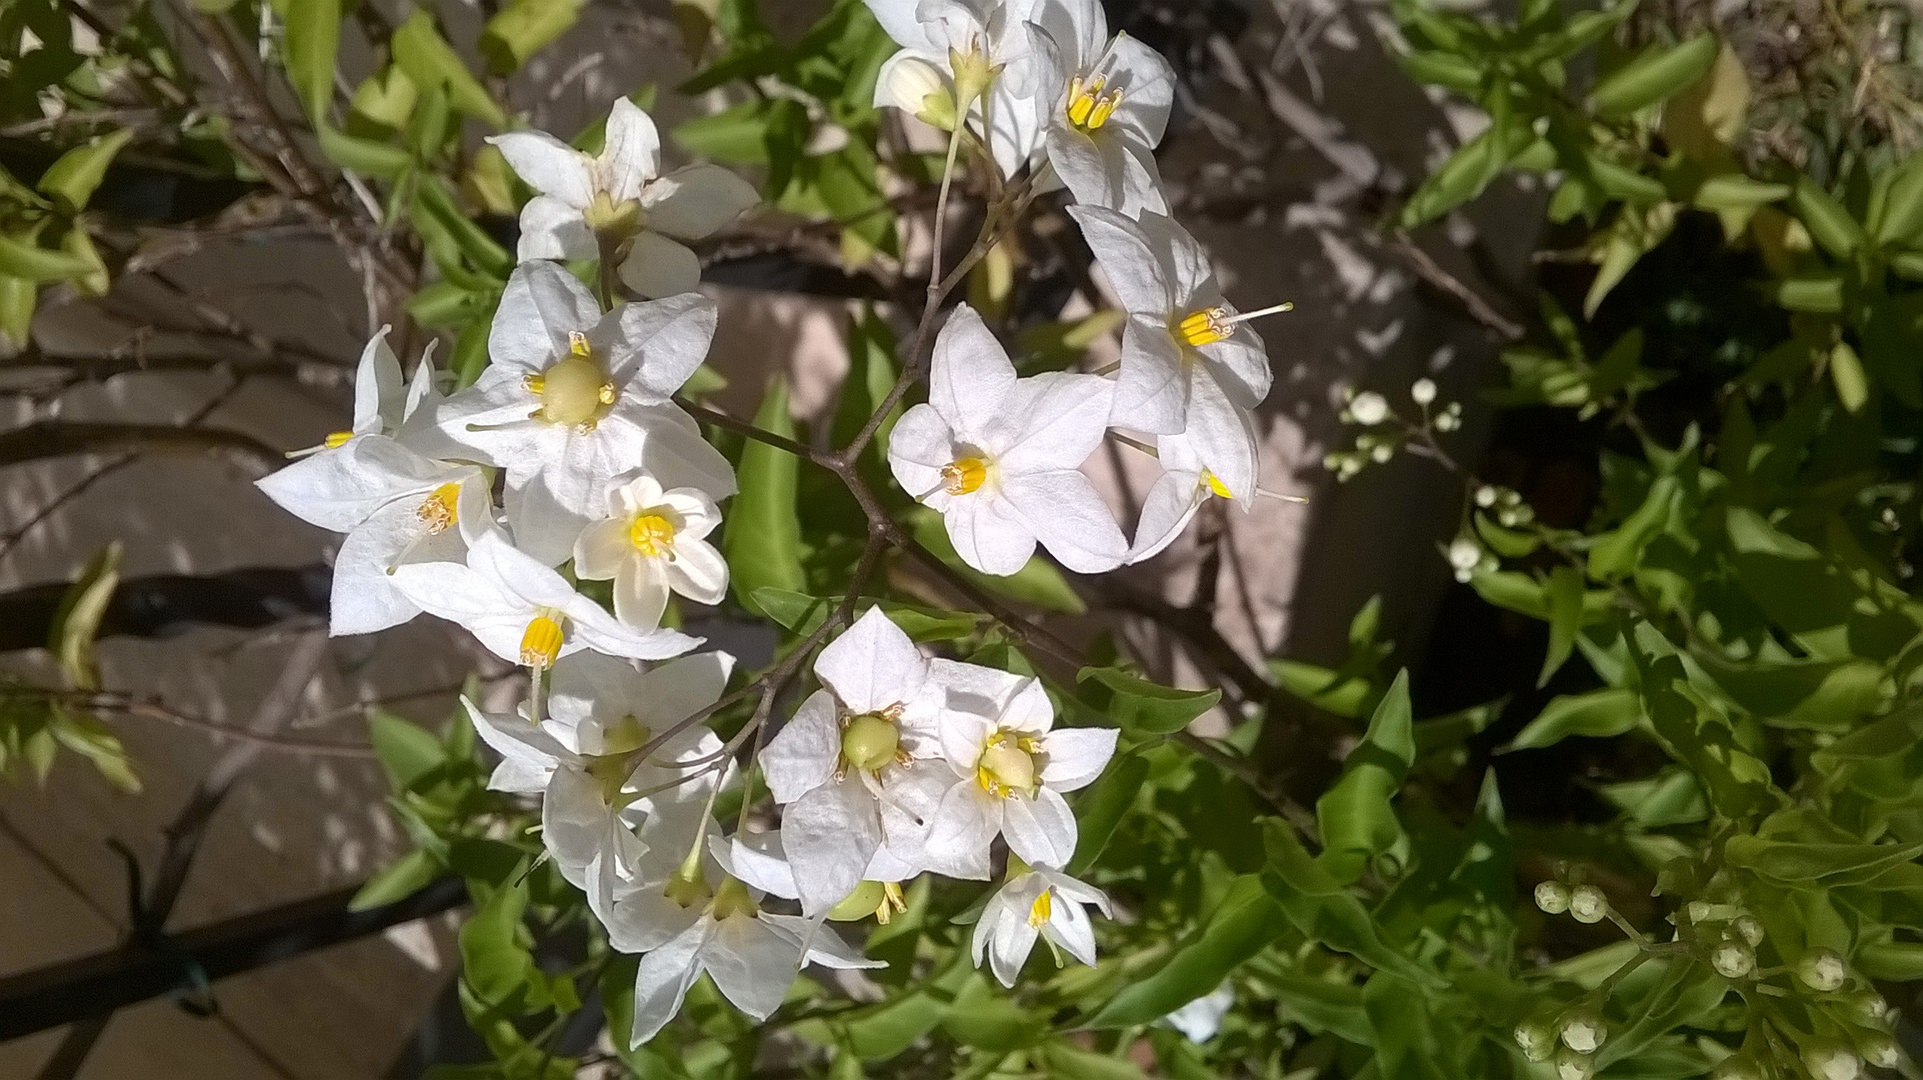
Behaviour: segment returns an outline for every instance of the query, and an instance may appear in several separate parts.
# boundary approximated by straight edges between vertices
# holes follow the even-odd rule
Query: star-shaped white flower
[[[706,237],[760,200],[754,188],[735,174],[713,165],[693,165],[660,175],[660,138],[652,119],[629,99],[617,99],[606,124],[606,138],[602,154],[591,157],[540,131],[515,132],[491,137],[520,177],[540,193],[522,208],[518,258],[523,261],[542,259],[586,260],[600,258],[597,229],[628,240],[630,251],[620,267],[621,280],[642,297],[659,298],[692,291],[699,285],[700,262],[682,242]]]
[[[725,778],[719,770],[702,775],[696,763],[711,761],[721,749],[720,739],[703,724],[671,736],[643,762],[633,755],[657,734],[714,702],[724,689],[734,661],[727,654],[712,652],[674,659],[643,673],[625,661],[590,653],[572,655],[555,665],[549,718],[537,727],[527,716],[484,713],[463,699],[480,737],[503,758],[489,780],[493,790],[543,794],[543,842],[566,879],[584,890],[595,913],[606,921],[617,896],[640,883],[649,851],[680,852],[697,839],[709,790]]]
[[[938,659],[931,661],[929,678],[945,689],[947,711],[940,724],[944,758],[954,777],[930,821],[924,842],[924,857],[932,867],[957,878],[987,878],[989,846],[997,835],[1005,835],[1011,851],[1031,865],[1063,867],[1073,855],[1078,836],[1077,822],[1062,795],[1095,781],[1113,754],[1119,731],[1109,728],[1053,729],[1054,710],[1040,681],[977,665]]]
[[[1041,120],[1035,99],[1036,82],[1028,32],[1024,24],[1036,0],[864,0],[881,25],[902,48],[885,61],[877,75],[875,106],[897,106],[912,115],[922,115],[929,93],[944,93],[952,110],[956,76],[955,61],[994,76],[984,100],[971,103],[967,122],[979,137],[983,134],[1004,176],[1012,176],[1030,161],[1041,142]]]
[[[971,945],[974,964],[979,968],[986,956],[997,979],[1011,989],[1039,936],[1090,967],[1096,963],[1094,932],[1085,907],[1097,907],[1106,918],[1112,913],[1105,893],[1053,868],[1036,867],[1023,870],[1012,868],[1009,878],[988,902],[974,930]]]
[[[434,342],[428,344],[411,382],[405,382],[399,361],[386,339],[392,327],[383,325],[367,343],[357,366],[353,415],[350,428],[330,433],[321,445],[289,453],[289,457],[302,458],[338,450],[358,436],[374,434],[397,438],[418,452],[436,457],[448,457],[449,442],[436,430],[436,409],[442,397],[436,385],[437,373],[432,361]]]
[[[890,434],[888,456],[895,478],[910,495],[941,513],[960,558],[984,574],[1009,575],[1023,568],[1038,541],[1071,570],[1090,574],[1116,568],[1126,554],[1127,543],[1090,480],[1077,470],[1099,445],[1109,422],[1113,384],[1097,375],[1054,372],[1019,379],[1008,356],[972,308],[964,304],[956,309],[936,339],[930,378],[930,400],[907,411]]]
[[[663,909],[679,909],[682,927],[643,955],[637,968],[631,1045],[638,1047],[653,1037],[677,1014],[690,987],[705,972],[724,996],[752,1020],[763,1021],[781,1004],[804,962],[842,969],[885,967],[883,962],[870,960],[814,920],[762,911],[755,891],[736,878],[717,875],[709,858],[697,874],[674,879],[675,895],[664,900]]]
[[[617,619],[643,630],[658,627],[671,590],[705,606],[717,604],[725,597],[729,568],[719,551],[705,539],[721,520],[714,500],[695,487],[666,490],[651,476],[641,474],[608,492],[608,517],[583,531],[575,544],[574,561],[577,578],[614,581],[614,607]]]
[[[585,287],[557,263],[533,262],[517,267],[506,288],[489,335],[490,364],[474,385],[448,399],[440,410],[442,428],[475,455],[506,470],[505,511],[521,548],[552,566],[569,558],[582,528],[605,515],[607,492],[614,478],[642,467],[668,485],[698,487],[717,500],[734,492],[734,476],[726,458],[702,439],[695,421],[669,400],[705,357],[716,323],[714,303],[696,293],[622,306],[605,316]]]
[[[405,596],[427,612],[460,624],[497,656],[537,670],[552,667],[559,658],[586,649],[608,655],[640,659],[663,659],[686,653],[702,642],[672,630],[640,631],[624,625],[589,598],[579,593],[555,570],[516,548],[498,528],[479,537],[470,547],[466,563],[441,562],[404,564],[394,571],[393,580]]]
[[[1037,99],[1045,126],[1044,143],[1050,164],[1079,203],[1110,208],[1132,217],[1146,210],[1166,214],[1168,206],[1152,151],[1163,138],[1173,101],[1174,72],[1158,52],[1124,34],[1109,38],[1105,13],[1099,0],[1039,0],[1027,23],[1036,59]]]
[[[932,811],[951,777],[937,758],[942,750],[936,723],[940,695],[926,692],[928,664],[908,636],[877,607],[870,610],[818,655],[813,669],[825,687],[809,697],[761,753],[760,762],[774,800],[783,806],[781,839],[805,913],[825,913],[868,877],[878,852],[886,849],[908,864],[918,858],[924,817]]]
[[[1246,414],[1266,397],[1273,382],[1265,346],[1246,321],[1256,316],[1286,309],[1286,305],[1247,314],[1238,313],[1223,297],[1206,252],[1183,228],[1163,216],[1144,212],[1139,222],[1103,208],[1079,206],[1070,208],[1130,319],[1125,327],[1112,421],[1115,426],[1157,435],[1190,431],[1198,455],[1236,499],[1248,499],[1255,493],[1253,472],[1238,473],[1234,456],[1243,447]]]
[[[1149,559],[1169,546],[1184,531],[1205,500],[1211,497],[1233,498],[1230,481],[1246,492],[1256,490],[1259,454],[1249,416],[1239,410],[1227,410],[1213,414],[1205,413],[1192,418],[1187,432],[1157,437],[1155,450],[1164,471],[1144,500],[1127,561],[1132,564]],[[1213,471],[1199,446],[1209,447],[1222,476]],[[1229,430],[1210,430],[1208,425],[1237,421]],[[1246,513],[1252,506],[1248,500],[1237,502]]]

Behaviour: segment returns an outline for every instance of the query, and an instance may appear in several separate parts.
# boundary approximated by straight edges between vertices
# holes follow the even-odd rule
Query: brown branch
[[[159,698],[144,698],[121,692],[64,691],[25,687],[0,687],[0,700],[29,698],[67,707],[139,717],[210,734],[217,738],[287,753],[371,759],[376,756],[369,744],[320,740],[261,732],[230,725],[171,707]]]
[[[188,454],[217,453],[231,458],[256,475],[264,476],[286,464],[285,455],[250,435],[235,431],[200,427],[47,420],[0,433],[0,466],[63,456],[123,452],[146,454]]]

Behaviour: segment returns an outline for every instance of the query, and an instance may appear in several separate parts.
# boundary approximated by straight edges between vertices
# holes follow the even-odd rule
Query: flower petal
[[[390,328],[383,326],[366,344],[358,368],[355,385],[355,403],[352,429],[357,433],[390,433],[400,426],[403,391],[403,380],[399,361],[386,339]]]
[[[461,700],[477,735],[502,758],[489,782],[489,789],[512,793],[536,793],[545,791],[558,760],[572,755],[552,737],[520,716],[484,713],[464,696]]]
[[[880,969],[888,966],[887,962],[868,958],[833,930],[820,925],[819,920],[798,916],[765,913],[760,917],[774,932],[807,948],[804,962],[834,969]]]
[[[616,617],[623,623],[637,630],[650,631],[660,627],[670,592],[664,560],[657,557],[642,556],[637,553],[622,562],[614,578],[613,600]]]
[[[1132,314],[1142,314],[1165,322],[1174,311],[1176,301],[1151,238],[1136,221],[1113,209],[1082,205],[1070,207],[1068,212],[1081,226],[1085,240],[1096,256],[1104,273],[1124,308]]]
[[[712,164],[697,164],[678,169],[649,185],[642,194],[647,225],[658,232],[679,240],[694,240],[707,237],[759,202],[761,197],[753,185],[731,171]]]
[[[1002,830],[1012,851],[1033,866],[1062,867],[1073,857],[1078,834],[1075,818],[1061,795],[1047,787],[1041,787],[1033,798],[1018,794],[1004,799]]]
[[[1127,559],[1129,563],[1142,562],[1162,552],[1183,533],[1206,497],[1206,491],[1198,473],[1167,471],[1157,480],[1145,498]]]
[[[851,713],[868,713],[907,703],[919,694],[926,671],[926,661],[909,638],[877,605],[864,614],[816,657],[814,671]]]
[[[613,103],[607,122],[605,143],[597,165],[609,196],[616,204],[637,198],[644,184],[658,174],[660,141],[657,128],[651,117],[630,99],[623,95]]]
[[[642,956],[637,968],[630,1047],[637,1048],[651,1039],[678,1013],[688,991],[701,973],[701,960],[708,937],[715,929],[715,922],[704,917],[664,944]]]
[[[665,567],[668,583],[674,591],[699,604],[717,605],[725,598],[728,582],[728,566],[722,555],[713,545],[698,539],[681,539],[676,542],[673,558]]]
[[[792,803],[810,790],[830,781],[840,753],[840,735],[833,698],[827,691],[818,691],[803,702],[791,720],[777,732],[764,748],[759,759],[765,780],[775,801],[780,804]]]
[[[813,916],[825,912],[853,892],[881,842],[881,823],[874,799],[856,776],[848,776],[819,785],[783,809],[781,833],[783,848],[788,857],[804,912]]]
[[[585,208],[593,199],[593,178],[588,157],[548,133],[537,131],[521,131],[492,136],[487,140],[499,149],[517,175],[531,187],[545,195],[553,196],[578,209]]]
[[[1054,942],[1083,964],[1093,966],[1097,963],[1096,946],[1092,924],[1085,909],[1080,904],[1072,902],[1051,903],[1050,917],[1042,931]]]
[[[916,405],[903,414],[890,433],[887,448],[888,463],[896,480],[911,497],[925,498],[929,493],[941,493],[941,468],[955,459],[955,449],[951,427],[932,406],[924,403]]]
[[[609,376],[620,386],[624,394],[652,405],[665,402],[679,391],[707,355],[716,327],[717,309],[713,301],[697,293],[684,292],[666,299],[623,305],[589,336],[594,347],[607,350]]]
[[[1151,434],[1174,434],[1184,429],[1191,380],[1182,349],[1165,323],[1139,315],[1131,316],[1125,327],[1111,421],[1116,426]]]
[[[979,445],[984,433],[1000,418],[1005,400],[1017,385],[1016,372],[1006,353],[975,310],[965,302],[955,308],[937,336],[932,358],[929,401],[953,429],[958,441]]]
[[[580,209],[554,196],[537,195],[522,208],[519,221],[520,235],[517,244],[517,261],[544,260],[578,260],[598,258],[598,244]]]
[[[1110,510],[1102,501],[1090,480],[1082,473],[1064,470],[1010,475],[1003,480],[1003,498],[1047,550],[1068,569],[1081,573],[1101,573],[1118,567],[1127,555],[1128,544]]]
[[[800,946],[785,939],[760,918],[738,915],[719,920],[711,946],[704,952],[704,965],[722,995],[755,1021],[765,1020],[781,1003],[798,974],[801,962]]]
[[[667,297],[693,291],[699,286],[701,269],[699,258],[686,246],[659,233],[643,230],[634,238],[628,255],[618,269],[620,280],[638,295],[647,298]]]
[[[621,518],[609,518],[591,525],[580,534],[576,541],[573,556],[575,572],[578,578],[589,580],[609,580],[615,577],[620,568],[636,553],[628,538],[629,524]]]
[[[1063,792],[1077,790],[1098,778],[1114,754],[1119,732],[1111,728],[1066,728],[1053,730],[1042,737],[1041,747],[1046,756],[1046,763],[1040,773],[1041,782],[1051,789]]]
[[[986,880],[989,875],[989,845],[1001,830],[1003,808],[1000,800],[992,799],[971,780],[963,780],[952,786],[944,796],[930,823],[925,845],[925,854],[931,869],[951,877],[970,880]]]
[[[516,375],[538,373],[569,352],[569,332],[590,332],[602,318],[601,308],[583,284],[558,263],[535,261],[517,265],[505,288],[490,330],[488,345],[490,366]]]
[[[1051,372],[1021,380],[1003,402],[1003,426],[1008,435],[995,448],[995,464],[1005,477],[1029,471],[1077,469],[1101,443],[1112,413],[1113,384],[1103,377],[1090,374]]]
[[[1231,497],[1245,503],[1254,498],[1258,475],[1259,453],[1251,415],[1231,402],[1210,378],[1202,376],[1194,379],[1186,429],[1181,438],[1206,469],[1229,491]]]

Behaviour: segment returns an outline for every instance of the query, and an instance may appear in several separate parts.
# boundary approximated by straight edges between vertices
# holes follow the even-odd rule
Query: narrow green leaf
[[[1110,763],[1096,783],[1079,795],[1075,804],[1079,832],[1075,853],[1067,868],[1070,874],[1080,876],[1094,865],[1127,812],[1134,804],[1149,773],[1149,762],[1139,754],[1128,754]]]
[[[1440,976],[1409,959],[1402,950],[1387,943],[1370,911],[1320,864],[1305,851],[1289,822],[1271,818],[1262,822],[1269,865],[1263,881],[1292,924],[1307,937],[1330,948],[1350,954],[1373,967],[1422,986],[1437,989],[1447,985]]]
[[[1146,1080],[1145,1073],[1128,1058],[1110,1056],[1083,1049],[1065,1040],[1058,1039],[1045,1045],[1041,1052],[1041,1060],[1045,1068],[1044,1075],[1061,1080]]]
[[[442,765],[446,759],[446,752],[440,740],[432,733],[408,720],[380,709],[373,709],[367,715],[370,737],[375,754],[388,778],[392,792],[399,794],[408,790],[420,778]]]
[[[458,937],[462,960],[462,978],[480,1001],[490,1007],[503,1005],[519,994],[524,994],[537,972],[532,956],[518,939],[522,916],[529,902],[525,879],[515,884],[495,889],[460,929]]]
[[[475,78],[441,34],[429,12],[419,9],[392,35],[391,44],[394,58],[418,87],[424,90],[438,85],[446,88],[451,102],[458,110],[498,128],[506,127],[509,119],[483,85]]]
[[[1507,745],[1506,750],[1535,749],[1550,746],[1570,736],[1609,737],[1618,736],[1634,729],[1641,717],[1640,699],[1634,691],[1621,688],[1609,688],[1584,694],[1557,696]]]
[[[51,165],[39,180],[38,190],[51,198],[68,213],[75,213],[85,208],[104,177],[112,160],[134,135],[134,128],[121,128],[68,151]]]
[[[343,168],[371,177],[390,180],[398,177],[413,165],[414,159],[405,149],[386,143],[349,135],[322,121],[316,121],[316,131],[322,152],[331,161]]]
[[[1839,401],[1849,413],[1859,413],[1868,400],[1870,386],[1867,373],[1860,358],[1847,341],[1838,341],[1830,351],[1828,367]]]
[[[738,474],[739,491],[730,506],[723,543],[735,595],[744,608],[757,615],[764,613],[754,598],[756,591],[768,587],[802,594],[806,589],[806,577],[800,557],[800,529],[796,506],[799,461],[787,451],[750,439],[743,446]],[[788,387],[784,378],[773,380],[755,417],[754,424],[767,432],[792,438],[796,429],[788,406]]]
[[[1714,36],[1702,35],[1672,47],[1654,46],[1599,82],[1590,94],[1590,103],[1603,116],[1625,116],[1664,100],[1697,81],[1714,62],[1721,45]]]
[[[0,342],[11,352],[24,348],[30,339],[33,316],[37,306],[38,286],[32,281],[10,276],[0,276]]]
[[[1538,686],[1543,687],[1572,654],[1576,636],[1583,622],[1584,579],[1580,571],[1569,565],[1559,565],[1551,573],[1545,591],[1549,609],[1549,639],[1544,663],[1539,675]]]
[[[1317,802],[1316,811],[1325,849],[1319,860],[1333,879],[1345,883],[1359,879],[1371,859],[1388,852],[1404,835],[1391,803],[1415,758],[1415,743],[1406,672],[1400,672],[1377,706],[1363,739],[1346,759],[1342,776]]]
[[[437,860],[424,850],[414,850],[409,852],[371,877],[349,902],[349,910],[359,912],[403,899],[436,880],[444,871]]]
[[[1178,689],[1157,684],[1112,667],[1087,667],[1078,672],[1077,682],[1095,681],[1110,690],[1112,695],[1106,712],[1124,729],[1147,734],[1165,735],[1184,730],[1188,724],[1215,706],[1221,698],[1221,690],[1195,691]]]
[[[1871,219],[1871,232],[1879,246],[1923,247],[1923,150],[1912,154],[1893,170],[1887,193]]]
[[[1277,937],[1284,925],[1275,902],[1256,875],[1246,875],[1233,881],[1227,894],[1196,931],[1179,943],[1166,963],[1146,977],[1132,982],[1087,1020],[1087,1026],[1097,1028],[1123,1028],[1148,1023],[1214,990],[1231,971],[1258,953]]]
[[[0,234],[0,274],[34,283],[50,283],[77,279],[94,272],[96,268],[94,261],[74,252],[53,250],[41,247],[30,237],[23,239]]]
[[[485,26],[479,42],[479,49],[493,74],[512,75],[536,53],[562,36],[577,22],[587,0],[515,0],[495,14]]]
[[[1923,843],[1903,844],[1850,844],[1779,841],[1751,835],[1738,834],[1729,838],[1724,845],[1724,858],[1731,866],[1742,867],[1774,881],[1789,884],[1821,883],[1830,887],[1861,884],[1872,879],[1889,868],[1911,862],[1923,853]]]
[[[99,673],[94,657],[94,646],[104,614],[120,579],[119,568],[123,546],[116,540],[98,551],[65,592],[50,624],[49,647],[59,662],[64,676],[71,687],[82,690],[99,689]]]
[[[286,0],[283,12],[286,21],[283,54],[288,76],[309,117],[317,124],[325,122],[332,97],[342,15],[340,0]]]
[[[1790,194],[1787,205],[1808,230],[1812,238],[1828,252],[1838,258],[1848,258],[1860,247],[1864,239],[1863,229],[1840,202],[1807,176],[1800,176]]]

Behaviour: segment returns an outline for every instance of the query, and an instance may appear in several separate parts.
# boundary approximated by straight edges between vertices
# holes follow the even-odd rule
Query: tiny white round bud
[[[1475,572],[1471,569],[1457,569],[1453,571],[1455,579],[1460,583],[1468,584],[1473,578]]]
[[[1395,449],[1387,443],[1381,443],[1371,448],[1370,457],[1377,464],[1386,463],[1392,459]]]
[[[1600,921],[1608,915],[1610,908],[1607,898],[1601,891],[1593,886],[1583,885],[1575,888],[1571,893],[1569,905],[1569,912],[1579,923],[1592,924]]]
[[[1520,1024],[1514,1029],[1514,1038],[1518,1046],[1531,1062],[1545,1062],[1555,1050],[1555,1036],[1544,1023],[1531,1021]]]
[[[1718,1063],[1712,1073],[1712,1080],[1760,1080],[1761,1075],[1754,1060],[1743,1054],[1732,1054]]]
[[[1498,520],[1500,524],[1506,527],[1512,527],[1516,525],[1521,521],[1517,511],[1506,508],[1498,512]]]
[[[1848,980],[1848,968],[1842,957],[1834,951],[1826,948],[1808,950],[1799,961],[1796,971],[1797,977],[1809,988],[1821,993],[1832,993],[1842,988]]]
[[[1861,1044],[1862,1057],[1871,1065],[1880,1068],[1893,1068],[1898,1065],[1901,1055],[1896,1042],[1887,1036],[1878,1034],[1863,1040]]]
[[[1444,412],[1434,418],[1434,426],[1441,432],[1451,432],[1460,427],[1461,421],[1458,413],[1450,412]]]
[[[1512,489],[1500,489],[1498,500],[1502,505],[1513,507],[1521,504],[1522,500],[1520,493]]]
[[[1732,923],[1732,929],[1744,942],[1752,947],[1760,946],[1764,940],[1765,934],[1762,924],[1752,915],[1745,914],[1737,917]]]
[[[1861,1075],[1863,1062],[1854,1051],[1839,1045],[1829,1044],[1806,1048],[1803,1053],[1803,1062],[1814,1080],[1856,1080]]]
[[[1719,974],[1728,979],[1741,979],[1751,974],[1755,967],[1755,954],[1750,947],[1739,941],[1725,941],[1716,947],[1712,954],[1711,961],[1712,965]]]
[[[1852,996],[1849,1000],[1849,1008],[1865,1023],[1873,1024],[1882,1022],[1888,1014],[1888,1004],[1880,995],[1873,991],[1867,990]]]
[[[1355,422],[1368,427],[1384,422],[1389,413],[1388,401],[1380,394],[1372,391],[1365,391],[1355,395],[1350,403],[1349,412]]]
[[[1714,912],[1714,905],[1702,900],[1696,900],[1688,903],[1684,909],[1691,922],[1699,924],[1709,920]]]
[[[1487,508],[1494,506],[1499,496],[1497,489],[1488,485],[1483,485],[1476,490],[1474,498],[1478,507]]]
[[[1340,468],[1342,461],[1341,456],[1335,453],[1330,453],[1325,455],[1322,461],[1323,467],[1327,470],[1334,471]]]
[[[1590,1054],[1600,1047],[1606,1038],[1607,1030],[1604,1022],[1600,1016],[1593,1014],[1580,1014],[1565,1020],[1560,1032],[1561,1041],[1567,1048],[1580,1054]]]
[[[1447,555],[1449,563],[1457,569],[1468,570],[1474,569],[1481,561],[1482,551],[1479,545],[1473,540],[1467,537],[1458,537],[1449,544]]]
[[[1561,882],[1551,880],[1539,883],[1534,889],[1534,900],[1539,909],[1548,914],[1559,915],[1568,911],[1571,899],[1571,890]]]
[[[1565,1049],[1556,1055],[1556,1070],[1558,1080],[1590,1080],[1594,1073],[1594,1063],[1587,1055],[1570,1050]]]
[[[1413,383],[1410,389],[1410,396],[1415,403],[1422,406],[1426,406],[1430,404],[1436,399],[1438,391],[1436,384],[1428,378],[1420,378]]]

